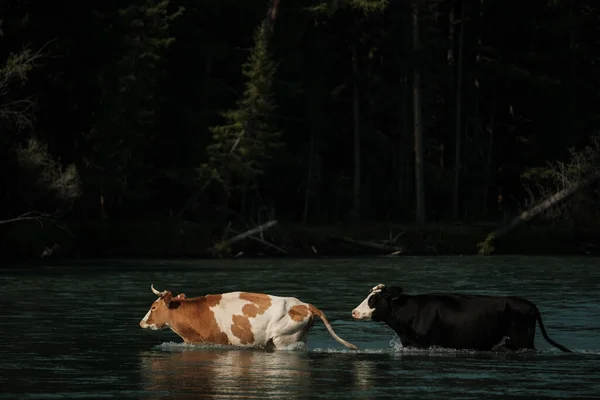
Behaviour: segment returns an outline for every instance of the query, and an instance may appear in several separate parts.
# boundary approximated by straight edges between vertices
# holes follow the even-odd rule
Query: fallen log
[[[208,249],[210,253],[211,252],[219,251],[225,248],[227,248],[236,243],[259,232],[261,232],[277,224],[277,220],[274,220],[260,225],[256,227],[232,237],[217,243]]]
[[[535,206],[523,212],[508,223],[499,227],[488,235],[485,240],[477,245],[479,249],[477,254],[484,255],[489,255],[494,251],[493,241],[504,236],[513,230],[541,213],[554,205],[559,203],[574,194],[579,190],[600,178],[600,172],[596,172],[587,178],[572,185],[548,197]]]
[[[379,251],[388,253],[388,255],[392,255],[389,253],[398,254],[403,253],[403,248],[392,246],[386,245],[379,243],[369,241],[365,241],[357,240],[347,237],[341,237],[333,235],[325,235],[332,239],[337,240],[351,244],[361,247]]]
[[[286,250],[274,244],[253,235],[251,235],[246,238],[262,243],[260,244],[262,244],[268,247],[270,247],[284,254],[288,254]],[[231,228],[229,228],[230,231],[234,233],[239,233],[239,232]]]

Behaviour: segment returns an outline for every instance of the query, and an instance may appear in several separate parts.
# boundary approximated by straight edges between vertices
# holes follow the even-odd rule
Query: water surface
[[[0,398],[21,399],[89,398],[208,399],[301,399],[310,398],[343,399],[415,398],[421,399],[544,398],[600,398],[600,262],[595,258],[553,257],[495,257],[418,257],[336,260],[134,261],[92,261],[42,267],[1,268],[0,277],[3,344],[0,348]],[[403,348],[391,329],[380,323],[351,320],[350,313],[377,283],[402,285],[407,292],[446,291],[523,296],[538,304],[550,337],[576,352],[565,355],[544,341],[538,329],[536,337],[537,353],[508,355],[445,350],[419,351]],[[212,346],[186,346],[174,332],[142,330],[138,324],[156,297],[150,291],[151,282],[158,289],[192,296],[238,290],[263,292],[285,296],[294,296],[323,309],[337,334],[360,347],[358,352],[350,351],[334,340],[318,319],[310,333],[307,349],[273,352]]]

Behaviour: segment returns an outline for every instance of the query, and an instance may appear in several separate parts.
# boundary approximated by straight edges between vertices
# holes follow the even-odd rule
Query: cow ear
[[[172,293],[168,292],[162,297],[163,301],[167,307],[167,308],[172,309],[179,307],[180,303],[180,302],[177,298],[173,298]]]
[[[184,299],[186,298],[186,295],[183,293],[181,293],[175,298]]]
[[[181,304],[180,299],[174,298],[176,299],[172,299],[170,303],[168,304],[168,308],[170,309],[174,309],[178,308]]]
[[[394,295],[398,294],[402,294],[403,292],[403,291],[402,287],[398,286],[393,286],[389,288],[389,292],[393,294]]]
[[[395,301],[396,301],[400,298],[403,293],[403,289],[402,288],[398,286],[393,286],[395,287],[390,287],[389,291],[391,296],[391,299]]]

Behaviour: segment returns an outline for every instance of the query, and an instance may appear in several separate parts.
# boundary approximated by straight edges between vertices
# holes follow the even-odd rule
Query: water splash
[[[433,347],[425,349],[421,348],[403,346],[401,341],[398,336],[394,336],[389,342],[389,346],[384,348],[376,347],[371,348],[367,347],[362,347],[358,350],[352,350],[344,348],[332,347],[319,347],[311,348],[305,344],[300,342],[291,345],[275,351],[282,351],[316,353],[341,354],[386,354],[397,355],[462,356],[501,356],[505,353],[497,352],[472,350],[462,349],[455,349],[439,347]],[[192,351],[195,350],[245,350],[266,351],[261,348],[250,348],[242,346],[238,346],[214,344],[205,343],[201,344],[187,344],[183,342],[176,342],[170,341],[154,346],[155,349],[167,352]],[[507,354],[529,356],[543,356],[547,355],[564,356],[571,354],[579,354],[583,355],[596,356],[600,355],[600,349],[573,349],[573,353],[564,353],[557,349],[553,348],[547,348],[534,351],[524,350]]]

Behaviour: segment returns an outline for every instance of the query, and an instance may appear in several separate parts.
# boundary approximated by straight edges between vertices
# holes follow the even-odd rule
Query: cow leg
[[[535,338],[536,320],[534,311],[530,304],[514,303],[509,303],[507,306],[507,321],[505,322],[507,327],[506,335],[510,337],[510,341],[508,346],[511,350],[516,351],[528,350],[535,351],[535,346],[534,342]]]
[[[283,332],[276,336],[272,340],[273,344],[276,349],[280,349],[288,347],[291,345],[298,343],[306,344],[308,334],[313,325],[312,320],[308,323],[303,325],[298,325],[292,329],[288,330],[287,332]]]
[[[507,334],[510,338],[510,341],[507,346],[512,350],[516,351],[525,350],[535,351],[535,346],[534,342],[535,338],[535,319],[528,317],[519,316],[517,320],[514,322],[512,327],[508,330]]]
[[[288,348],[290,346],[294,345],[298,343],[305,345],[305,338],[299,337],[299,334],[293,334],[289,335],[281,335],[273,338],[272,341],[274,348],[279,350]]]
[[[500,342],[493,346],[491,350],[491,351],[498,352],[509,352],[511,351],[510,346],[511,341],[510,337],[504,335]]]

